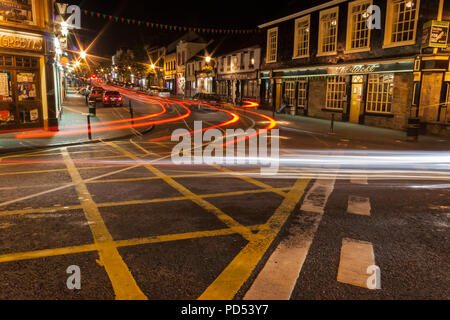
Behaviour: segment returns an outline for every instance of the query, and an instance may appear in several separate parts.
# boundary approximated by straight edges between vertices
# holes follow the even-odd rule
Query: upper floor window
[[[387,8],[384,45],[389,46],[406,45],[415,43],[419,6],[420,0],[388,0]]]
[[[254,51],[251,51],[249,57],[249,68],[253,68],[255,64],[255,58]]]
[[[267,35],[267,46],[266,61],[267,63],[276,62],[277,58],[277,47],[278,31],[278,27],[274,27],[276,28],[269,29]]]
[[[295,21],[294,49],[293,58],[298,58],[305,57],[309,56],[309,41],[310,35],[309,37],[310,31],[310,15],[303,17],[296,20]]]
[[[320,13],[319,30],[319,38],[318,55],[329,55],[336,54],[337,42],[338,18],[338,6],[330,9],[321,11]]]
[[[346,50],[352,50],[356,51],[367,50],[369,49],[370,41],[370,30],[368,27],[368,21],[369,15],[366,9],[372,4],[372,0],[360,0],[349,3],[348,12],[347,43]]]

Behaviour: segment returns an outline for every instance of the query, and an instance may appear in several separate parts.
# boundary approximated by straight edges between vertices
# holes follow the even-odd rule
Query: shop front
[[[333,113],[336,120],[396,129],[406,129],[413,92],[413,78],[414,58],[408,58],[402,59],[353,64],[298,68],[286,70],[274,70],[271,79],[267,78],[268,73],[263,73],[262,83],[267,84],[263,94],[272,91],[272,105],[278,111],[284,106],[291,114],[306,115],[319,118],[330,119]]]
[[[44,50],[44,39],[42,35],[9,30],[1,28],[0,33],[0,130],[42,127],[44,124],[44,119],[48,119],[47,100],[45,85]]]
[[[217,89],[219,94],[223,96],[227,96],[234,101],[241,101],[245,99],[259,100],[260,92],[259,86],[258,73],[256,72],[240,73],[226,74],[222,74],[218,75],[217,82]]]

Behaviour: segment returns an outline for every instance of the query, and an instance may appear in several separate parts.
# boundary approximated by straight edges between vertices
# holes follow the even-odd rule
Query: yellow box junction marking
[[[63,148],[61,152],[65,161],[68,171],[74,183],[77,194],[85,199],[81,204],[96,244],[101,262],[105,269],[109,277],[117,299],[124,300],[132,299],[137,300],[148,299],[137,285],[135,280],[119,253],[115,244],[112,236],[107,229],[96,204],[89,193],[87,188],[81,177],[66,148]]]
[[[257,233],[260,237],[249,242],[225,269],[203,293],[199,298],[201,300],[229,300],[233,299],[237,292],[251,275],[256,266],[273,241],[276,237],[289,216],[301,198],[310,180],[302,179],[298,179],[279,207],[268,221],[265,228]]]

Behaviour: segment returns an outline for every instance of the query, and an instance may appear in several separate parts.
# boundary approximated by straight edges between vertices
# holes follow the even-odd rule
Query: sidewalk
[[[312,133],[324,135],[328,135],[345,139],[349,139],[363,143],[388,144],[395,144],[401,143],[405,146],[411,146],[412,150],[420,148],[425,149],[443,149],[450,150],[450,142],[448,138],[444,137],[424,135],[420,135],[417,142],[407,141],[406,131],[402,131],[369,126],[347,122],[334,121],[334,133],[330,135],[330,120],[319,119],[310,117],[300,116],[294,116],[287,114],[281,114],[275,113],[275,119],[282,122],[277,127],[292,129],[308,133]],[[272,112],[267,110],[258,109],[256,111],[272,117]]]
[[[107,140],[118,139],[131,136],[137,132],[142,133],[149,131],[152,127],[131,128],[98,132],[92,132],[90,140],[87,131],[87,121],[88,107],[85,102],[85,97],[74,92],[74,90],[70,90],[63,104],[63,110],[61,118],[59,122],[59,131],[47,131],[40,129],[28,131],[20,131],[0,134],[0,154],[28,150],[38,148],[53,147],[95,142],[102,140]],[[101,106],[96,108],[96,117],[90,117],[91,125],[95,123],[130,118],[130,114],[126,108],[114,108]],[[50,132],[55,134],[46,137],[26,138],[17,138],[18,134],[25,133],[24,137],[28,134],[44,134]],[[117,124],[129,124],[129,121]],[[94,130],[95,124],[92,128]]]

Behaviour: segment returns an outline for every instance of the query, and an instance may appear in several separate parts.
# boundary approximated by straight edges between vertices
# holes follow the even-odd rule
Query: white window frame
[[[346,76],[342,76],[338,76],[328,77],[327,76],[325,109],[332,110],[342,111],[344,109],[346,102],[344,98],[346,95],[347,87]],[[342,89],[343,86],[343,90],[335,90],[338,89]],[[335,95],[338,94],[338,96]],[[330,91],[331,88],[331,93]]]
[[[297,89],[297,107],[306,108],[307,108],[308,100],[308,79],[306,78],[300,78],[298,82]],[[304,104],[300,103],[304,100]],[[303,94],[304,92],[304,96],[303,98]]]
[[[310,15],[309,15],[301,17],[295,20],[294,31],[294,42],[293,55],[293,59],[295,59],[309,57],[310,36]],[[305,43],[306,43],[306,53],[302,55],[297,55],[299,42],[299,31],[298,24],[307,21],[307,39]]]
[[[339,7],[337,6],[332,8],[325,10],[320,11],[319,21],[319,25],[318,46],[318,51],[317,56],[325,56],[336,55],[337,53],[337,41],[339,25]],[[323,16],[327,14],[331,14],[332,13],[336,13],[336,29],[334,43],[334,49],[336,50],[329,52],[323,52],[322,49],[323,39],[324,33],[323,35],[324,30],[323,29],[322,16]]]
[[[382,74],[369,74],[367,82],[367,96],[365,109],[367,113],[388,114],[392,114],[392,107],[393,93],[395,73],[390,73],[386,74],[380,73]],[[392,81],[390,82],[380,81],[380,78],[383,78],[387,76],[392,76]],[[376,77],[376,81],[372,81],[372,78]],[[385,83],[387,86],[387,90],[385,90]],[[389,102],[389,95],[391,95],[391,99]],[[383,111],[383,105],[386,108]],[[381,91],[379,90],[381,85]]]
[[[409,1],[407,0],[387,0],[386,16],[385,25],[385,30],[383,48],[398,47],[396,46],[414,45],[416,42],[417,32],[417,28],[420,10],[420,0],[411,0],[415,2],[415,7],[416,5],[415,14],[415,20],[412,40],[392,42],[392,38],[393,10],[393,3],[400,1]]]
[[[373,4],[372,0],[356,0],[358,1],[349,2],[348,6],[347,25],[346,44],[346,48],[345,53],[357,52],[370,51],[371,32],[371,28],[366,28],[368,29],[367,42],[367,46],[363,47],[356,48],[352,48],[352,44],[353,40],[352,36],[353,32],[353,17],[352,13],[353,7],[367,3],[369,4],[369,6]]]
[[[275,28],[268,29],[267,32],[267,39],[266,58],[266,63],[273,63],[277,61],[277,52],[278,32],[278,27],[273,27]],[[275,58],[274,59],[270,59],[271,55],[270,53],[271,53],[271,36],[270,38],[271,32],[275,32],[276,36],[275,37],[275,47],[274,45],[275,50],[274,54]]]
[[[294,80],[286,80],[285,83],[285,94],[284,92],[287,101],[285,102],[290,106],[296,106],[296,81]]]

